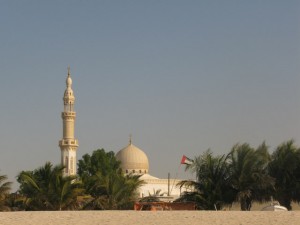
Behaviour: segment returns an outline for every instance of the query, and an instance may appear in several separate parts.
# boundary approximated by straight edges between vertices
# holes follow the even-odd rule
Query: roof
[[[139,171],[141,171],[140,173],[147,173],[149,169],[149,164],[147,155],[140,149],[134,145],[130,141],[129,145],[119,151],[116,155],[117,160],[121,161],[121,168],[125,171],[129,171],[135,173],[139,173]]]

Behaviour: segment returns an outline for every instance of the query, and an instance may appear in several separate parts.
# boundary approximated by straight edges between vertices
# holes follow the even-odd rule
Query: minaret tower
[[[64,167],[65,165],[64,176],[76,175],[76,169],[76,151],[78,147],[78,140],[74,136],[74,129],[76,114],[74,110],[74,105],[75,99],[72,88],[72,80],[70,76],[70,67],[68,67],[68,73],[66,81],[66,88],[63,99],[64,105],[64,110],[61,115],[63,122],[63,138],[59,142],[59,146],[61,150],[61,162]]]

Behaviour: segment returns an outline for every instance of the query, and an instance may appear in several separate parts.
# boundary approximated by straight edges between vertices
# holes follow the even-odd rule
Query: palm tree
[[[134,201],[138,199],[137,191],[139,187],[143,184],[143,181],[138,178],[141,176],[132,175],[128,175],[124,176],[124,174],[115,172],[110,173],[105,175],[101,174],[101,172],[97,172],[94,176],[90,177],[90,181],[89,182],[93,184],[87,192],[91,194],[92,199],[88,203],[85,208],[90,209],[110,209],[108,210],[116,209],[132,209]]]
[[[159,189],[155,190],[153,187],[153,193],[151,194],[149,190],[148,194],[149,192],[149,196],[156,197],[161,197],[168,194],[166,193],[168,192],[160,192],[163,190]]]
[[[98,149],[93,152],[92,155],[86,154],[79,160],[78,167],[78,173],[82,180],[87,193],[90,197],[85,206],[86,209],[133,209],[133,201],[137,199],[137,189],[144,183],[139,178],[139,176],[131,175],[124,175],[120,167],[120,162],[115,157],[114,152],[107,152],[103,149]]]
[[[7,181],[7,176],[5,175],[0,175],[0,211],[5,211],[9,210],[9,207],[6,206],[5,201],[8,195],[10,190],[11,190],[11,186],[12,182],[7,182],[6,179]]]
[[[229,155],[229,162],[228,166],[229,172],[229,182],[235,192],[236,200],[240,202],[241,208],[243,211],[251,209],[251,204],[253,200],[264,201],[262,200],[267,200],[271,197],[266,193],[272,188],[274,181],[268,174],[267,167],[270,158],[268,152],[267,147],[264,142],[257,150],[250,147],[249,144],[246,143],[241,145],[237,144],[233,147]]]
[[[272,160],[269,164],[269,174],[276,179],[275,185],[274,198],[278,200],[281,205],[285,206],[288,210],[292,210],[291,203],[293,201],[300,201],[300,148],[296,147],[293,140],[288,140],[290,141],[285,142],[278,146],[276,150],[272,153]]]
[[[84,191],[84,189],[80,186],[82,186],[80,181],[76,180],[76,176],[70,176],[64,177],[60,175],[59,176],[58,175],[53,183],[52,193],[49,197],[49,198],[52,203],[54,209],[56,210],[77,209],[79,208],[78,201],[78,197],[82,195]]]
[[[7,197],[5,202],[6,206],[10,208],[11,211],[21,211],[25,210],[24,206],[24,202],[25,198],[20,194],[16,192],[14,193],[10,193]]]
[[[148,191],[149,195],[141,198],[139,201],[140,202],[160,202],[161,200],[162,199],[159,199],[165,195],[167,195],[167,192],[161,192],[161,189],[157,189],[156,191],[153,187],[153,193],[150,193],[150,191]]]
[[[192,201],[196,202],[198,209],[212,210],[217,209],[217,210],[221,209],[225,205],[232,203],[232,191],[230,186],[228,182],[228,176],[227,165],[228,155],[218,156],[215,157],[209,149],[201,155],[195,158],[191,165],[187,165],[186,169],[196,173],[197,180],[195,181],[187,180],[183,181],[178,185],[189,187],[195,191],[184,193],[182,197],[178,201]]]
[[[24,201],[25,207],[28,210],[57,210],[76,209],[78,205],[77,197],[81,195],[84,190],[80,186],[80,182],[77,181],[75,176],[64,177],[63,174],[64,166],[57,166],[53,167],[52,163],[47,162],[44,166],[37,169],[33,171],[24,171],[20,173],[18,177],[18,181],[21,185],[20,186],[20,193],[26,197]]]

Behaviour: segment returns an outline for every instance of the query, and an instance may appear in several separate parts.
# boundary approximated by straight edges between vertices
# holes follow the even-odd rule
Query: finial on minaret
[[[66,81],[66,84],[68,88],[71,88],[72,82],[72,80],[70,74],[70,66],[68,66],[68,73]]]
[[[131,146],[132,142],[132,135],[130,133],[129,138],[129,143]]]
[[[68,76],[70,76],[70,66],[68,66]]]

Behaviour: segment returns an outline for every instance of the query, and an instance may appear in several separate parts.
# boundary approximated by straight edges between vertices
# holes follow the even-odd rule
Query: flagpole
[[[181,165],[180,163],[179,166],[175,176],[175,179],[173,179],[173,185],[172,183],[171,193],[175,185],[175,183],[178,177],[178,173],[180,169]]]
[[[170,173],[168,173],[168,196],[170,196]]]

